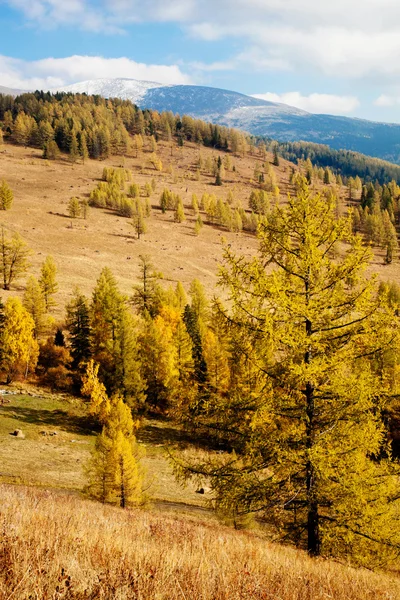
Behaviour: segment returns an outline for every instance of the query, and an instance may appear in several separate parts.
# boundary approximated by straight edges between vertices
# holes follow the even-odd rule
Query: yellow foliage
[[[38,342],[34,338],[34,334],[35,324],[31,316],[18,298],[10,297],[5,304],[4,313],[5,319],[1,351],[2,359],[1,368],[6,374],[8,384],[18,376],[22,375],[26,376],[28,372],[33,372],[37,363],[39,352]]]

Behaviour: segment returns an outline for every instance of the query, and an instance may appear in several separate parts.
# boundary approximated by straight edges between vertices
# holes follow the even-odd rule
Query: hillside
[[[87,160],[84,165],[79,162],[73,164],[66,158],[49,162],[42,160],[42,151],[6,144],[0,157],[0,180],[4,177],[14,191],[15,198],[12,210],[1,213],[1,222],[8,228],[19,233],[33,251],[29,273],[39,276],[40,266],[47,255],[53,255],[58,269],[59,291],[56,296],[58,318],[63,318],[65,305],[76,285],[89,296],[103,266],[111,266],[123,292],[130,295],[139,275],[138,255],[147,253],[164,276],[164,286],[181,281],[187,290],[192,279],[199,279],[211,296],[216,290],[218,267],[222,257],[223,238],[238,252],[250,257],[255,251],[258,243],[253,233],[235,233],[206,223],[198,237],[194,233],[195,214],[191,207],[192,193],[200,197],[206,192],[225,199],[231,190],[236,201],[247,208],[250,192],[254,188],[253,173],[257,158],[250,156],[232,157],[237,170],[229,173],[223,186],[219,188],[214,185],[214,177],[204,173],[198,182],[193,169],[199,155],[199,146],[189,143],[172,151],[167,143],[159,142],[159,155],[164,164],[164,172],[157,172],[148,162],[149,152],[145,151],[136,158],[132,153],[124,161],[119,157],[112,157],[103,161]],[[156,191],[151,195],[152,213],[148,220],[148,232],[138,239],[129,220],[105,209],[91,208],[87,218],[71,220],[68,216],[68,201],[74,196],[84,200],[101,179],[104,166],[118,167],[122,164],[132,171],[135,182],[142,186],[154,179],[156,183]],[[163,215],[159,207],[159,198],[164,187],[182,195],[186,216],[184,223],[175,223],[172,210]],[[377,249],[372,270],[378,272],[382,280],[399,281],[398,262],[384,266],[381,250]],[[282,199],[295,189],[289,184],[292,163],[282,160],[280,167],[273,167]],[[2,291],[3,298],[23,294],[24,286],[21,281],[9,291]],[[225,153],[207,148],[201,148],[202,157],[224,157]],[[268,153],[268,160],[272,163],[272,155]],[[346,195],[344,187],[341,194]]]
[[[271,598],[285,600],[323,600],[330,598],[337,600],[394,600],[400,596],[400,582],[392,577],[349,568],[331,561],[313,561],[301,552],[267,543],[254,534],[235,532],[223,527],[136,510],[124,511],[82,500],[68,495],[0,485],[2,527],[0,558],[0,596],[4,598],[63,598],[73,600],[95,598],[130,600],[146,599],[247,600],[264,600]]]
[[[255,161],[250,157],[235,157],[236,171],[230,172],[224,185],[219,188],[214,185],[215,177],[204,174],[198,182],[195,177],[194,167],[199,154],[198,146],[190,143],[172,153],[168,144],[159,141],[158,153],[164,165],[163,172],[157,172],[147,161],[151,153],[146,150],[136,158],[132,152],[122,163],[121,157],[114,157],[101,161],[88,160],[83,164],[71,164],[67,158],[48,162],[41,159],[42,151],[5,144],[0,161],[0,179],[5,178],[14,191],[15,197],[12,209],[2,213],[1,220],[4,225],[21,234],[33,251],[31,272],[37,275],[41,264],[48,253],[53,255],[59,271],[60,290],[56,298],[59,314],[76,284],[89,295],[103,266],[111,266],[124,292],[130,294],[138,276],[138,255],[147,253],[164,275],[165,285],[181,281],[187,289],[192,279],[199,278],[210,294],[214,291],[219,263],[222,256],[222,236],[240,252],[250,256],[258,245],[254,234],[235,233],[206,224],[198,237],[194,235],[195,213],[190,207],[193,192],[200,197],[205,191],[226,199],[229,189],[246,208],[252,186],[251,182]],[[67,206],[71,197],[86,198],[101,178],[104,166],[121,166],[131,170],[135,181],[141,186],[154,179],[157,187],[151,197],[152,213],[148,221],[148,232],[138,240],[129,219],[116,215],[105,209],[91,208],[87,219],[68,219]],[[174,223],[172,210],[162,215],[159,205],[160,194],[165,187],[181,195],[188,220],[182,223]],[[282,165],[276,169],[282,194],[289,190],[289,163],[282,161]],[[208,156],[225,156],[222,152],[204,148],[201,151],[206,161]],[[4,299],[23,290],[14,289],[3,294]]]

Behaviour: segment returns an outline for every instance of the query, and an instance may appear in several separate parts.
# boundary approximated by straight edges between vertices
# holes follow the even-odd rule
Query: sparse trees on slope
[[[385,352],[398,346],[397,318],[378,296],[374,281],[362,276],[371,254],[360,238],[351,233],[351,217],[336,219],[333,199],[312,195],[305,186],[297,198],[289,198],[287,208],[275,208],[261,227],[259,257],[249,260],[236,256],[227,248],[221,277],[233,304],[231,313],[222,312],[226,317],[232,345],[232,375],[245,366],[240,382],[233,383],[229,394],[212,397],[196,414],[196,423],[205,425],[207,431],[224,431],[225,441],[235,452],[186,466],[186,475],[203,474],[209,478],[218,502],[241,513],[257,511],[285,537],[306,548],[311,555],[345,555],[370,566],[397,557],[399,545],[398,466],[390,460],[381,411],[396,379],[385,368]],[[335,259],[335,247],[344,243],[346,249]]]

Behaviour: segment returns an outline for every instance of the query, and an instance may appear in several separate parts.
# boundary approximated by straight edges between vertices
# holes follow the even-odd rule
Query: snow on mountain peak
[[[115,79],[107,78],[90,80],[64,86],[60,86],[51,90],[53,92],[61,92],[84,93],[91,95],[100,95],[107,98],[117,97],[125,100],[129,100],[136,104],[140,102],[146,94],[149,89],[165,87],[169,86],[155,82],[143,81],[125,78],[117,78]]]

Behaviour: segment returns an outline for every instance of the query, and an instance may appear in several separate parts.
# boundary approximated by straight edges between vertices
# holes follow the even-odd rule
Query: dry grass
[[[125,511],[80,500],[71,496],[4,485],[0,487],[0,599],[49,599],[157,600],[233,600],[237,599],[314,600],[398,599],[400,595],[400,581],[396,578],[353,569],[328,560],[311,560],[302,552],[269,543],[250,533],[235,532],[222,527],[141,511]]]

